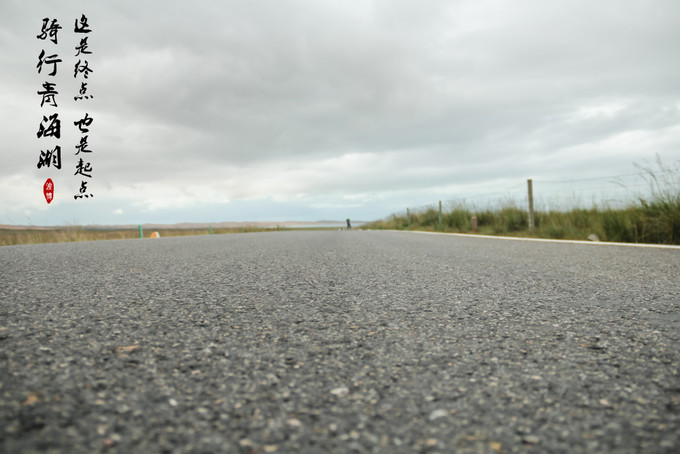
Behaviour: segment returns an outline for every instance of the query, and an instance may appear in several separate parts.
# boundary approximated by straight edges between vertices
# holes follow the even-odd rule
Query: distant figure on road
[[[352,226],[351,228],[350,218],[347,218],[347,229],[350,230],[351,230]]]

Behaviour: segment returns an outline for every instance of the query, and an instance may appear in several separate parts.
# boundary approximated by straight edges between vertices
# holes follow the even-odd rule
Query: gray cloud
[[[0,171],[0,186],[19,176],[28,182],[43,177],[34,167],[36,141],[30,136],[41,110],[35,106],[41,81],[33,66],[41,43],[34,39],[43,16],[58,17],[64,27],[62,48],[66,51],[72,19],[86,12],[93,28],[92,87],[98,95],[89,108],[99,121],[91,142],[97,145],[95,184],[106,189],[111,204],[147,203],[155,207],[154,197],[180,187],[183,200],[200,205],[208,187],[232,201],[267,195],[294,198],[327,196],[329,205],[343,194],[398,194],[405,189],[430,194],[454,181],[458,183],[520,181],[533,174],[573,176],[631,172],[632,163],[659,154],[669,161],[680,159],[680,97],[677,92],[680,69],[675,47],[680,40],[680,4],[674,1],[557,1],[366,1],[322,2],[297,0],[240,2],[118,1],[93,4],[81,1],[27,3],[9,0],[0,5],[0,62],[3,66],[0,89],[6,102],[0,109],[1,121],[19,126],[2,132],[8,150],[30,150],[25,153],[3,152],[6,164]],[[23,204],[28,211],[39,209],[41,201],[19,196],[0,207],[0,218]],[[67,66],[57,80],[65,92],[74,90]],[[78,106],[66,105],[59,112],[76,112]]]

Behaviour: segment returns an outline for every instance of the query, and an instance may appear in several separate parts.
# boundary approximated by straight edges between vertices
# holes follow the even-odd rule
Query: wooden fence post
[[[442,203],[440,199],[439,204],[438,222],[438,223],[441,228],[442,222]]]
[[[532,183],[532,179],[527,179],[528,193],[529,215],[529,227],[530,231],[533,231],[535,227],[534,209],[533,192]]]

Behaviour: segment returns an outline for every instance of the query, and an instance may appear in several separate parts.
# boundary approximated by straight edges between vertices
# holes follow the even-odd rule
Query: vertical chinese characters
[[[74,67],[73,77],[81,82],[78,94],[74,97],[74,101],[90,100],[94,97],[88,93],[88,85],[90,74],[94,72],[87,59],[92,53],[89,47],[89,35],[92,31],[88,23],[88,18],[83,14],[79,19],[75,19],[74,32],[78,37],[78,42],[75,47],[75,55],[78,59]],[[81,135],[79,143],[75,147],[76,151],[75,154],[78,158],[74,174],[80,179],[80,183],[78,193],[74,195],[74,199],[78,199],[94,197],[88,190],[87,186],[92,176],[93,169],[92,164],[89,160],[93,150],[88,148],[88,144],[90,127],[94,120],[86,111],[84,115],[81,119],[72,122],[78,129]]]
[[[53,167],[58,170],[62,168],[61,155],[61,147],[53,141],[61,139],[61,123],[57,111],[47,115],[43,115],[36,134],[38,139],[52,141],[46,150],[41,150],[37,165],[38,169]],[[38,57],[37,72],[42,75],[44,69],[46,77],[54,78],[58,72],[58,64],[63,61],[54,50],[58,43],[58,33],[62,28],[56,19],[44,18],[40,34],[36,35],[37,40],[49,41],[53,44],[45,43],[49,50],[42,49]],[[48,80],[42,84],[43,90],[36,93],[41,96],[41,109],[45,109],[45,105],[56,108],[58,107],[56,98],[58,94],[56,82]],[[43,194],[48,204],[54,200],[54,189],[53,180],[48,177],[43,186]],[[55,146],[51,150],[50,146]]]
[[[36,135],[41,144],[45,143],[46,149],[40,149],[36,167],[42,172],[63,169],[62,148],[59,142],[62,135],[58,98],[59,93],[56,79],[60,65],[65,60],[58,54],[59,36],[62,27],[57,19],[45,17],[42,21],[42,27],[36,38],[44,42],[44,47],[40,50],[36,67],[37,73],[48,80],[41,81],[43,89],[36,91],[40,98],[40,107],[43,112]],[[80,18],[75,19],[73,33],[76,38],[75,45],[73,78],[79,83],[78,91],[73,98],[74,102],[90,100],[94,97],[88,90],[88,83],[94,71],[88,59],[93,54],[89,42],[91,30],[86,15],[82,14]],[[89,132],[94,118],[86,111],[80,118],[73,122],[81,135],[75,147],[76,162],[74,175],[80,180],[74,196],[75,200],[94,197],[88,190],[88,184],[93,174],[93,167],[90,157],[93,152],[89,144]],[[43,194],[48,204],[54,200],[54,180],[48,177],[43,187]]]

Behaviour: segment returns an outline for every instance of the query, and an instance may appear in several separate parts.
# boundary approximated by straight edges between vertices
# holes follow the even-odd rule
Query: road
[[[1,247],[0,255],[0,452],[240,453],[393,452],[680,452],[680,250],[531,242],[378,231],[307,231],[242,234]]]

